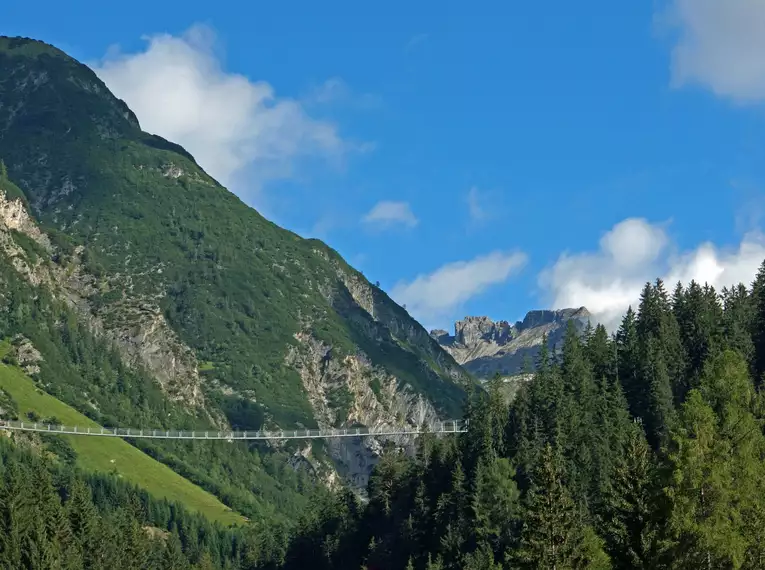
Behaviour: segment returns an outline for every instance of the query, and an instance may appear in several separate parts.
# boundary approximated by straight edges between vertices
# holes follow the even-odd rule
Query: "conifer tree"
[[[646,440],[640,423],[636,423],[630,431],[629,438],[614,473],[613,484],[606,495],[604,512],[601,518],[602,527],[608,550],[617,568],[633,568],[637,570],[647,570],[659,567],[660,543],[660,525],[662,509],[660,502],[660,487],[653,454]]]
[[[616,347],[609,338],[606,329],[603,325],[599,324],[587,341],[586,348],[586,355],[589,361],[592,371],[593,378],[598,386],[605,386],[617,379],[618,373],[618,364]]]
[[[758,385],[765,383],[765,260],[764,260],[752,285],[752,334],[754,353],[754,378]]]
[[[477,542],[486,541],[497,553],[510,546],[514,530],[515,522],[520,517],[519,493],[514,478],[514,471],[509,461],[503,457],[482,461],[478,469],[474,495],[472,502],[472,524]]]
[[[673,471],[672,483],[667,489],[673,508],[670,523],[677,542],[675,559],[679,568],[701,567],[706,568],[730,567],[739,568],[757,551],[762,534],[762,494],[765,441],[761,430],[762,424],[754,414],[758,409],[758,397],[749,378],[746,363],[740,354],[727,350],[711,358],[704,369],[699,390],[692,390],[683,406],[679,424],[673,434],[670,458]]]
[[[175,533],[171,533],[166,542],[164,552],[162,559],[162,568],[165,570],[186,570],[189,566],[188,561],[183,554],[181,542],[177,534]]]
[[[69,489],[69,496],[66,507],[70,527],[75,541],[83,555],[87,562],[88,555],[94,553],[97,540],[98,523],[96,510],[92,503],[90,491],[80,479],[74,479]]]
[[[739,284],[730,288],[723,288],[721,294],[723,306],[723,315],[722,319],[723,333],[722,341],[725,348],[729,348],[737,351],[742,354],[750,366],[750,368],[754,373],[754,346],[752,338],[754,323],[754,310],[752,296],[744,284]]]
[[[34,528],[34,502],[29,483],[30,479],[28,471],[17,461],[12,460],[5,465],[5,471],[2,488],[0,488],[0,554],[5,567],[12,568],[23,568],[25,551],[29,546],[30,537]]]
[[[710,353],[720,348],[720,334],[722,330],[722,309],[717,295],[713,288],[706,286],[702,288],[697,282],[691,281],[687,288],[680,296],[676,295],[673,310],[679,325],[680,334],[687,358],[687,367],[685,374],[687,381],[682,387],[677,401],[683,401],[687,390],[698,385],[705,360]]]
[[[664,442],[675,416],[670,375],[666,360],[666,353],[662,350],[659,339],[652,337],[648,337],[643,358],[642,378],[647,392],[647,408],[645,412],[645,424],[649,442],[657,449]]]
[[[646,396],[646,392],[640,382],[640,359],[638,341],[637,320],[634,312],[630,306],[622,320],[621,325],[616,335],[616,346],[618,362],[618,374],[633,417],[640,417],[646,419],[648,406]]]
[[[581,553],[584,537],[584,531],[577,508],[562,480],[560,460],[549,443],[544,449],[539,466],[533,480],[533,486],[529,493],[517,561],[528,569],[547,568],[560,570],[575,567],[575,560]]]
[[[481,543],[477,549],[467,554],[463,557],[459,566],[460,570],[502,570],[502,565],[495,561],[494,553],[489,545],[485,543]]]

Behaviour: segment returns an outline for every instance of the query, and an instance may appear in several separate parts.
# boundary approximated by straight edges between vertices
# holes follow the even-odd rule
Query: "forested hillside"
[[[189,153],[176,144],[142,131],[134,113],[110,92],[92,70],[52,46],[31,39],[0,37],[0,159],[4,160],[2,206],[3,254],[16,290],[12,306],[19,316],[2,336],[23,335],[41,355],[44,388],[97,421],[161,427],[208,426],[244,429],[349,426],[415,425],[459,414],[470,378],[415,320],[323,243],[302,238],[271,223],[208,176]],[[237,445],[225,451],[181,445],[153,445],[145,450],[249,517],[271,515],[275,504],[288,502],[283,485],[264,480],[264,470],[275,475],[288,468],[286,459]],[[356,448],[312,446],[308,473],[313,480],[333,479],[335,471],[356,486],[364,486],[377,456],[374,441]],[[67,376],[46,372],[60,365],[71,370],[73,359],[81,370]],[[286,473],[277,476],[294,492],[299,475]],[[35,316],[27,301],[37,298],[41,315]]]
[[[589,330],[581,340],[571,326],[559,359],[552,359],[550,349],[542,351],[535,378],[522,388],[510,407],[505,404],[496,381],[485,398],[477,393],[466,410],[471,430],[458,440],[423,438],[416,461],[390,455],[378,467],[369,485],[370,504],[363,509],[344,495],[314,507],[287,552],[284,568],[371,569],[658,569],[765,569],[765,400],[762,393],[765,368],[765,262],[752,289],[742,285],[718,292],[694,282],[669,293],[661,281],[646,285],[637,311],[629,311],[613,338],[601,327]]]
[[[637,311],[628,311],[618,332],[610,338],[603,327],[588,330],[583,338],[570,326],[559,359],[543,348],[535,376],[508,406],[495,381],[486,392],[474,392],[465,411],[471,428],[458,438],[422,436],[416,459],[392,452],[384,455],[369,483],[370,502],[363,507],[350,490],[322,491],[309,502],[296,529],[251,523],[241,530],[224,530],[114,480],[100,476],[83,478],[57,455],[44,459],[33,442],[0,446],[3,469],[0,499],[1,559],[16,568],[86,568],[377,569],[697,569],[760,569],[765,567],[765,403],[762,392],[765,368],[765,262],[751,289],[741,285],[721,292],[693,283],[670,294],[661,281],[646,285]],[[71,561],[71,565],[45,566],[42,556]],[[130,566],[127,555],[144,562]]]
[[[459,414],[470,378],[415,320],[324,243],[302,238],[267,221],[205,173],[190,154],[176,144],[142,131],[133,112],[110,92],[92,70],[52,46],[32,39],[0,37],[0,340],[10,347],[6,364],[19,367],[40,388],[100,425],[185,429],[241,429],[349,426],[414,425]],[[343,480],[363,489],[378,455],[377,442],[369,438],[346,449],[346,441],[329,446],[320,441],[308,447],[285,443],[216,445],[203,442],[131,442],[207,493],[218,499],[186,500],[187,509],[206,511],[201,503],[218,504],[214,520],[247,518],[278,523],[294,521],[316,488]],[[133,481],[126,466],[117,464],[114,473]],[[76,459],[81,468],[94,466],[83,453]],[[160,480],[148,490],[162,498]],[[46,410],[27,410],[42,417]]]

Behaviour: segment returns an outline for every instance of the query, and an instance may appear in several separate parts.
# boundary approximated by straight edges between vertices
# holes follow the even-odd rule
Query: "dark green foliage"
[[[19,448],[4,438],[0,441],[0,568],[38,570],[61,569],[151,569],[182,568],[186,569],[253,568],[238,563],[258,551],[261,559],[280,559],[284,550],[276,532],[270,531],[271,541],[264,541],[249,530],[225,530],[212,525],[200,516],[188,514],[178,505],[155,500],[145,493],[106,476],[85,476],[68,466],[51,462]]]
[[[660,537],[660,529],[659,522],[664,514],[661,493],[655,459],[640,424],[635,424],[624,447],[613,472],[611,485],[604,498],[603,513],[601,521],[602,535],[605,539],[607,549],[616,567],[648,570],[659,567]]]
[[[446,417],[459,414],[468,378],[418,323],[322,242],[302,238],[271,223],[211,179],[179,145],[141,131],[137,119],[124,102],[114,97],[94,72],[51,46],[30,39],[0,37],[0,190],[9,199],[19,199],[50,240],[51,252],[23,232],[10,232],[27,265],[48,264],[70,276],[77,267],[95,279],[96,292],[86,300],[108,323],[123,322],[129,332],[131,310],[155,303],[182,342],[193,350],[204,376],[206,411],[170,401],[148,373],[126,364],[109,343],[95,338],[86,319],[60,301],[62,292],[29,285],[4,258],[0,259],[0,338],[23,334],[43,355],[37,380],[42,388],[101,424],[202,429],[212,427],[211,417],[223,417],[238,428],[317,426],[296,365],[288,361],[306,347],[295,336],[301,332],[327,345],[334,360],[356,355],[429,399]],[[304,507],[313,486],[306,477],[283,466],[291,448],[275,454],[263,446],[237,444],[229,446],[140,441],[135,444],[250,518],[295,519]],[[346,421],[351,404],[350,393],[342,386],[328,395],[338,423]],[[374,306],[362,308],[353,295],[359,290]],[[64,450],[57,450],[64,461],[72,460]]]
[[[527,503],[523,529],[521,533],[519,549],[515,556],[522,567],[531,569],[544,568],[556,568],[567,569],[577,567],[576,560],[583,554],[584,530],[581,520],[581,516],[562,479],[563,475],[560,466],[560,459],[556,457],[551,445],[547,444],[541,456],[538,468],[532,479],[532,486],[527,496]]]
[[[76,244],[85,246],[83,260],[90,273],[112,285],[92,301],[96,307],[108,307],[121,298],[124,275],[131,275],[131,297],[162,296],[161,309],[182,340],[193,348],[199,360],[215,364],[204,375],[238,391],[250,391],[272,421],[283,427],[316,426],[299,374],[285,362],[290,349],[298,344],[294,334],[304,331],[331,346],[336,359],[362,351],[375,364],[428,397],[448,415],[458,413],[464,394],[459,384],[468,379],[419,324],[321,242],[304,239],[269,222],[211,179],[180,146],[141,131],[134,115],[110,93],[92,71],[47,45],[22,39],[1,38],[0,45],[0,123],[6,125],[0,136],[0,155],[7,161],[9,177],[26,190],[34,212],[44,226],[61,230]],[[373,298],[375,319],[356,303],[345,284],[352,282],[367,289]],[[23,106],[13,117],[7,113],[23,100]]]
[[[756,346],[754,318],[740,304],[755,295],[740,288],[714,299],[710,289],[678,289],[671,305],[659,286],[648,285],[642,306],[651,314],[630,313],[613,339],[599,326],[581,338],[569,333],[557,363],[543,346],[535,379],[523,385],[510,407],[501,396],[498,378],[485,391],[472,393],[464,409],[472,430],[453,439],[424,435],[412,459],[387,448],[370,479],[366,507],[347,491],[318,493],[309,501],[291,530],[281,524],[225,532],[106,477],[81,478],[70,471],[65,450],[50,446],[58,459],[49,465],[64,501],[46,501],[51,485],[31,479],[15,467],[3,471],[3,552],[12,561],[30,569],[60,557],[95,567],[120,567],[120,550],[92,551],[92,540],[110,540],[148,568],[345,569],[407,568],[418,569],[587,568],[720,568],[758,570],[765,559],[765,459],[765,402],[751,377],[755,356],[735,347]],[[170,531],[166,539],[146,541],[141,524]],[[37,504],[48,505],[53,524],[39,525],[34,515]],[[180,450],[157,449],[167,461],[183,471]],[[649,420],[655,435],[650,444],[642,425]],[[275,464],[270,468],[276,481],[288,478]],[[204,479],[202,471],[189,470],[187,477]],[[187,453],[199,458],[201,450],[190,446]],[[248,480],[244,470],[234,477]],[[702,302],[691,301],[700,291]],[[278,504],[277,494],[266,499]]]
[[[192,415],[179,404],[170,402],[146,373],[125,366],[118,354],[104,340],[98,340],[70,309],[53,299],[47,289],[30,287],[13,268],[0,256],[0,279],[3,284],[3,295],[0,299],[0,338],[25,336],[43,355],[37,380],[46,391],[75,407],[104,426],[142,426],[205,429],[213,427],[208,419]],[[287,453],[273,454],[261,447],[239,443],[224,446],[205,442],[154,442],[139,440],[134,444],[217,496],[225,503],[248,517],[296,518],[306,503],[305,493],[309,493],[312,486],[307,476],[298,474],[286,465]],[[217,400],[221,408],[232,415],[230,421],[246,429],[257,429],[264,421],[262,407],[241,398],[220,396]],[[71,462],[74,458],[70,450],[63,448],[61,440],[54,439],[52,450],[62,461]],[[16,414],[16,404],[0,395],[0,407],[12,417]],[[5,350],[4,361],[16,365],[12,351]],[[51,418],[36,418],[52,424]]]
[[[747,316],[750,320],[750,333],[752,338],[753,358],[754,362],[752,367],[755,379],[760,385],[765,384],[765,259],[760,268],[752,287],[751,296],[751,305]]]
[[[332,552],[330,568],[466,569],[533,568],[642,569],[691,568],[760,569],[765,561],[765,502],[761,496],[765,483],[765,398],[757,392],[749,370],[754,367],[757,330],[751,312],[745,306],[755,294],[739,287],[717,297],[712,289],[693,285],[677,289],[671,304],[659,281],[646,286],[639,312],[628,312],[618,333],[610,339],[602,327],[588,330],[581,338],[568,333],[558,362],[553,361],[548,347],[543,345],[534,379],[521,387],[509,410],[496,394],[498,381],[491,382],[487,393],[471,394],[464,411],[472,429],[457,440],[423,437],[416,458],[384,457],[370,481],[368,507],[351,512],[333,507],[327,520],[314,511],[309,533],[300,533],[293,544],[294,552]],[[292,556],[284,568],[300,568],[306,561]]]

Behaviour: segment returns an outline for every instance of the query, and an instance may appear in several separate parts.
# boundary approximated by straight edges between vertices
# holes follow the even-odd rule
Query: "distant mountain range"
[[[550,343],[554,346],[560,344],[563,339],[568,322],[572,321],[577,330],[583,331],[591,319],[591,314],[585,307],[556,310],[536,310],[528,312],[524,319],[513,324],[508,321],[494,321],[485,316],[469,316],[455,323],[453,336],[444,330],[434,330],[429,334],[464,368],[479,379],[488,379],[498,372],[502,377],[522,374],[525,362],[533,366],[540,349],[543,335],[547,334]]]

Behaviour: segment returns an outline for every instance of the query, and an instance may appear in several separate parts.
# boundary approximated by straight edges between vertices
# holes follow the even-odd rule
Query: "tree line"
[[[384,456],[369,484],[369,503],[362,508],[348,493],[317,500],[301,521],[298,533],[271,567],[296,568],[436,570],[441,569],[758,569],[765,568],[765,400],[762,389],[765,378],[765,262],[751,287],[740,285],[720,291],[694,282],[669,292],[661,279],[645,285],[637,308],[626,313],[617,332],[610,336],[603,326],[590,327],[580,336],[570,326],[560,351],[543,344],[534,379],[523,385],[510,405],[505,400],[501,378],[490,382],[487,394],[472,394],[465,411],[472,429],[458,439],[423,437],[417,457],[410,460],[394,453]]]
[[[600,325],[579,334],[570,326],[561,347],[542,346],[534,378],[522,385],[510,403],[500,377],[470,395],[464,408],[471,430],[456,437],[421,436],[415,458],[387,449],[371,478],[365,505],[350,490],[316,492],[295,525],[276,525],[254,520],[246,528],[224,529],[107,476],[84,475],[66,463],[43,457],[31,447],[0,442],[0,568],[166,568],[414,570],[587,569],[765,569],[765,269],[765,262],[751,287],[740,285],[719,291],[693,282],[669,292],[660,280],[645,285],[637,309],[628,311],[614,335]]]

